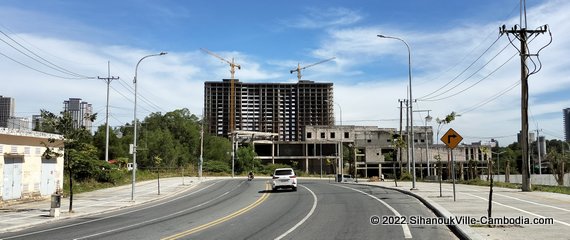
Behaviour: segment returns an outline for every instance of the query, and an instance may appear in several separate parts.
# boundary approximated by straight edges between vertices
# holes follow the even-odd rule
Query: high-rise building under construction
[[[333,83],[319,83],[312,81],[302,80],[295,83],[245,83],[234,79],[235,93],[235,101],[230,101],[231,92],[230,87],[231,80],[225,79],[221,81],[211,81],[205,82],[204,103],[204,115],[208,131],[212,134],[227,137],[235,130],[277,133],[280,141],[301,141],[303,126],[316,125],[334,125]],[[235,116],[230,116],[230,102],[235,102]],[[230,130],[230,117],[234,118],[235,128]]]

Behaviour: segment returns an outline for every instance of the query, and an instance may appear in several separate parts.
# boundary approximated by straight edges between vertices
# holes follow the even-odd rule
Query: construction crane
[[[235,85],[234,81],[235,71],[236,66],[238,70],[242,70],[240,65],[235,63],[233,58],[232,57],[231,62],[208,50],[204,48],[201,48],[202,51],[219,59],[229,64],[230,68],[231,77],[230,82],[230,102],[229,106],[230,110],[229,117],[229,123],[228,136],[230,136],[232,132],[236,129],[234,129],[235,107]]]
[[[327,59],[319,62],[307,65],[303,67],[300,66],[300,63],[299,63],[297,68],[289,71],[291,72],[289,73],[297,72],[297,76],[299,81],[300,81],[302,76],[300,71],[310,67],[323,63],[330,61],[336,58],[337,57],[333,57],[331,58]]]

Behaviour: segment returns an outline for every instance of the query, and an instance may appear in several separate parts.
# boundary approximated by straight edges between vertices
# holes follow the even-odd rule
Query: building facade
[[[87,117],[93,114],[92,105],[84,101],[80,98],[72,98],[64,101],[64,111],[70,113],[73,120],[73,127],[75,128],[84,127],[90,131],[92,127],[92,121]]]
[[[566,108],[562,110],[562,114],[564,114],[564,139],[566,142],[570,142],[570,108]]]
[[[7,128],[8,126],[8,122],[10,118],[14,117],[15,107],[15,100],[12,98],[8,97],[4,97],[0,95],[0,127]]]
[[[0,202],[23,199],[34,198],[44,198],[49,196],[58,190],[63,188],[64,162],[63,151],[63,143],[61,135],[43,133],[39,132],[25,131],[16,129],[0,128],[0,194],[1,198]],[[44,143],[62,155],[60,156],[48,157],[44,156],[45,148]],[[48,139],[56,139],[54,143],[49,143]]]
[[[29,118],[19,117],[11,117],[8,119],[7,128],[23,130],[30,130],[30,120]]]
[[[279,141],[299,141],[302,137],[302,127],[312,125],[334,125],[333,88],[333,83],[319,83],[303,80],[296,83],[244,83],[234,79],[235,91],[235,116],[230,116],[230,110],[231,82],[227,78],[220,82],[205,82],[204,103],[204,114],[208,132],[220,136],[227,137],[235,130],[277,133]],[[230,129],[230,118],[234,118],[235,129]]]

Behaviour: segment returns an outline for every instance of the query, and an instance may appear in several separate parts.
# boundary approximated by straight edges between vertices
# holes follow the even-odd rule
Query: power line
[[[457,95],[469,89],[486,79],[497,71],[516,56],[516,54],[511,57],[506,61],[494,70],[492,71],[487,75],[475,83],[468,87],[453,94],[443,97],[439,98],[435,98],[447,93],[464,83],[487,66],[502,53],[509,45],[508,44],[503,48],[494,56],[482,66],[462,81],[446,91],[431,97],[423,99],[417,99],[420,101],[437,101],[446,99]]]
[[[38,57],[35,58],[24,52],[8,42],[3,39],[0,38],[0,40],[15,50],[26,56],[31,59],[47,67],[62,73],[70,75],[79,78],[90,78],[87,76],[75,73],[57,65],[50,61],[42,57],[26,47],[21,44],[17,41],[1,30],[0,29],[0,33],[5,36],[19,46],[36,57]],[[37,58],[43,60],[41,61],[37,59]]]
[[[451,80],[445,84],[443,86],[432,92],[417,99],[420,99],[418,100],[430,99],[429,96],[434,94],[438,92],[456,80],[468,70],[478,61],[497,43],[500,38],[500,35],[488,48],[473,61],[470,65]],[[456,85],[450,89],[431,98],[437,97],[448,92],[464,82],[468,79],[467,77],[467,79]],[[480,69],[475,72],[476,73],[482,69]],[[483,66],[485,66],[490,62],[490,60],[488,63]],[[506,47],[502,49],[504,50]]]
[[[66,77],[53,74],[37,69],[19,61],[13,58],[12,58],[5,54],[1,52],[0,51],[0,55],[1,55],[25,67],[40,73],[50,76],[58,78],[67,79],[72,79],[76,80],[81,79],[96,79],[93,77],[84,78],[72,77]]]

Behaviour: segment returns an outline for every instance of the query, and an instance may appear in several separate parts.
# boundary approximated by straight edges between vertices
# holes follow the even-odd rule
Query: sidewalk
[[[463,225],[456,225],[456,229],[460,234],[472,239],[570,239],[570,195],[542,192],[522,192],[521,190],[493,187],[492,218],[506,218],[514,224],[501,224],[497,227],[489,227],[485,224]],[[489,191],[489,187],[456,184],[456,201],[454,201],[452,184],[442,183],[442,196],[440,197],[439,183],[416,182],[416,190],[411,190],[412,182],[399,182],[396,188],[393,181],[387,180],[383,182],[361,182],[361,184],[375,185],[398,190],[415,196],[444,217],[454,216],[459,217],[463,216],[479,220],[487,215]],[[554,224],[550,225],[528,224],[517,224],[526,219],[531,221],[545,218],[553,218]]]
[[[98,190],[74,195],[73,206],[73,213],[68,213],[69,205],[69,198],[61,198],[60,216],[58,218],[50,217],[50,213],[51,199],[16,204],[0,209],[0,232],[7,232],[60,219],[83,216],[92,214],[105,212],[136,205],[168,197],[195,187],[199,181],[197,177],[177,177],[160,179],[160,195],[158,195],[158,189],[157,180],[137,182],[135,188],[135,201],[131,201],[132,185],[127,185],[111,188]],[[203,182],[209,179],[203,178]]]

